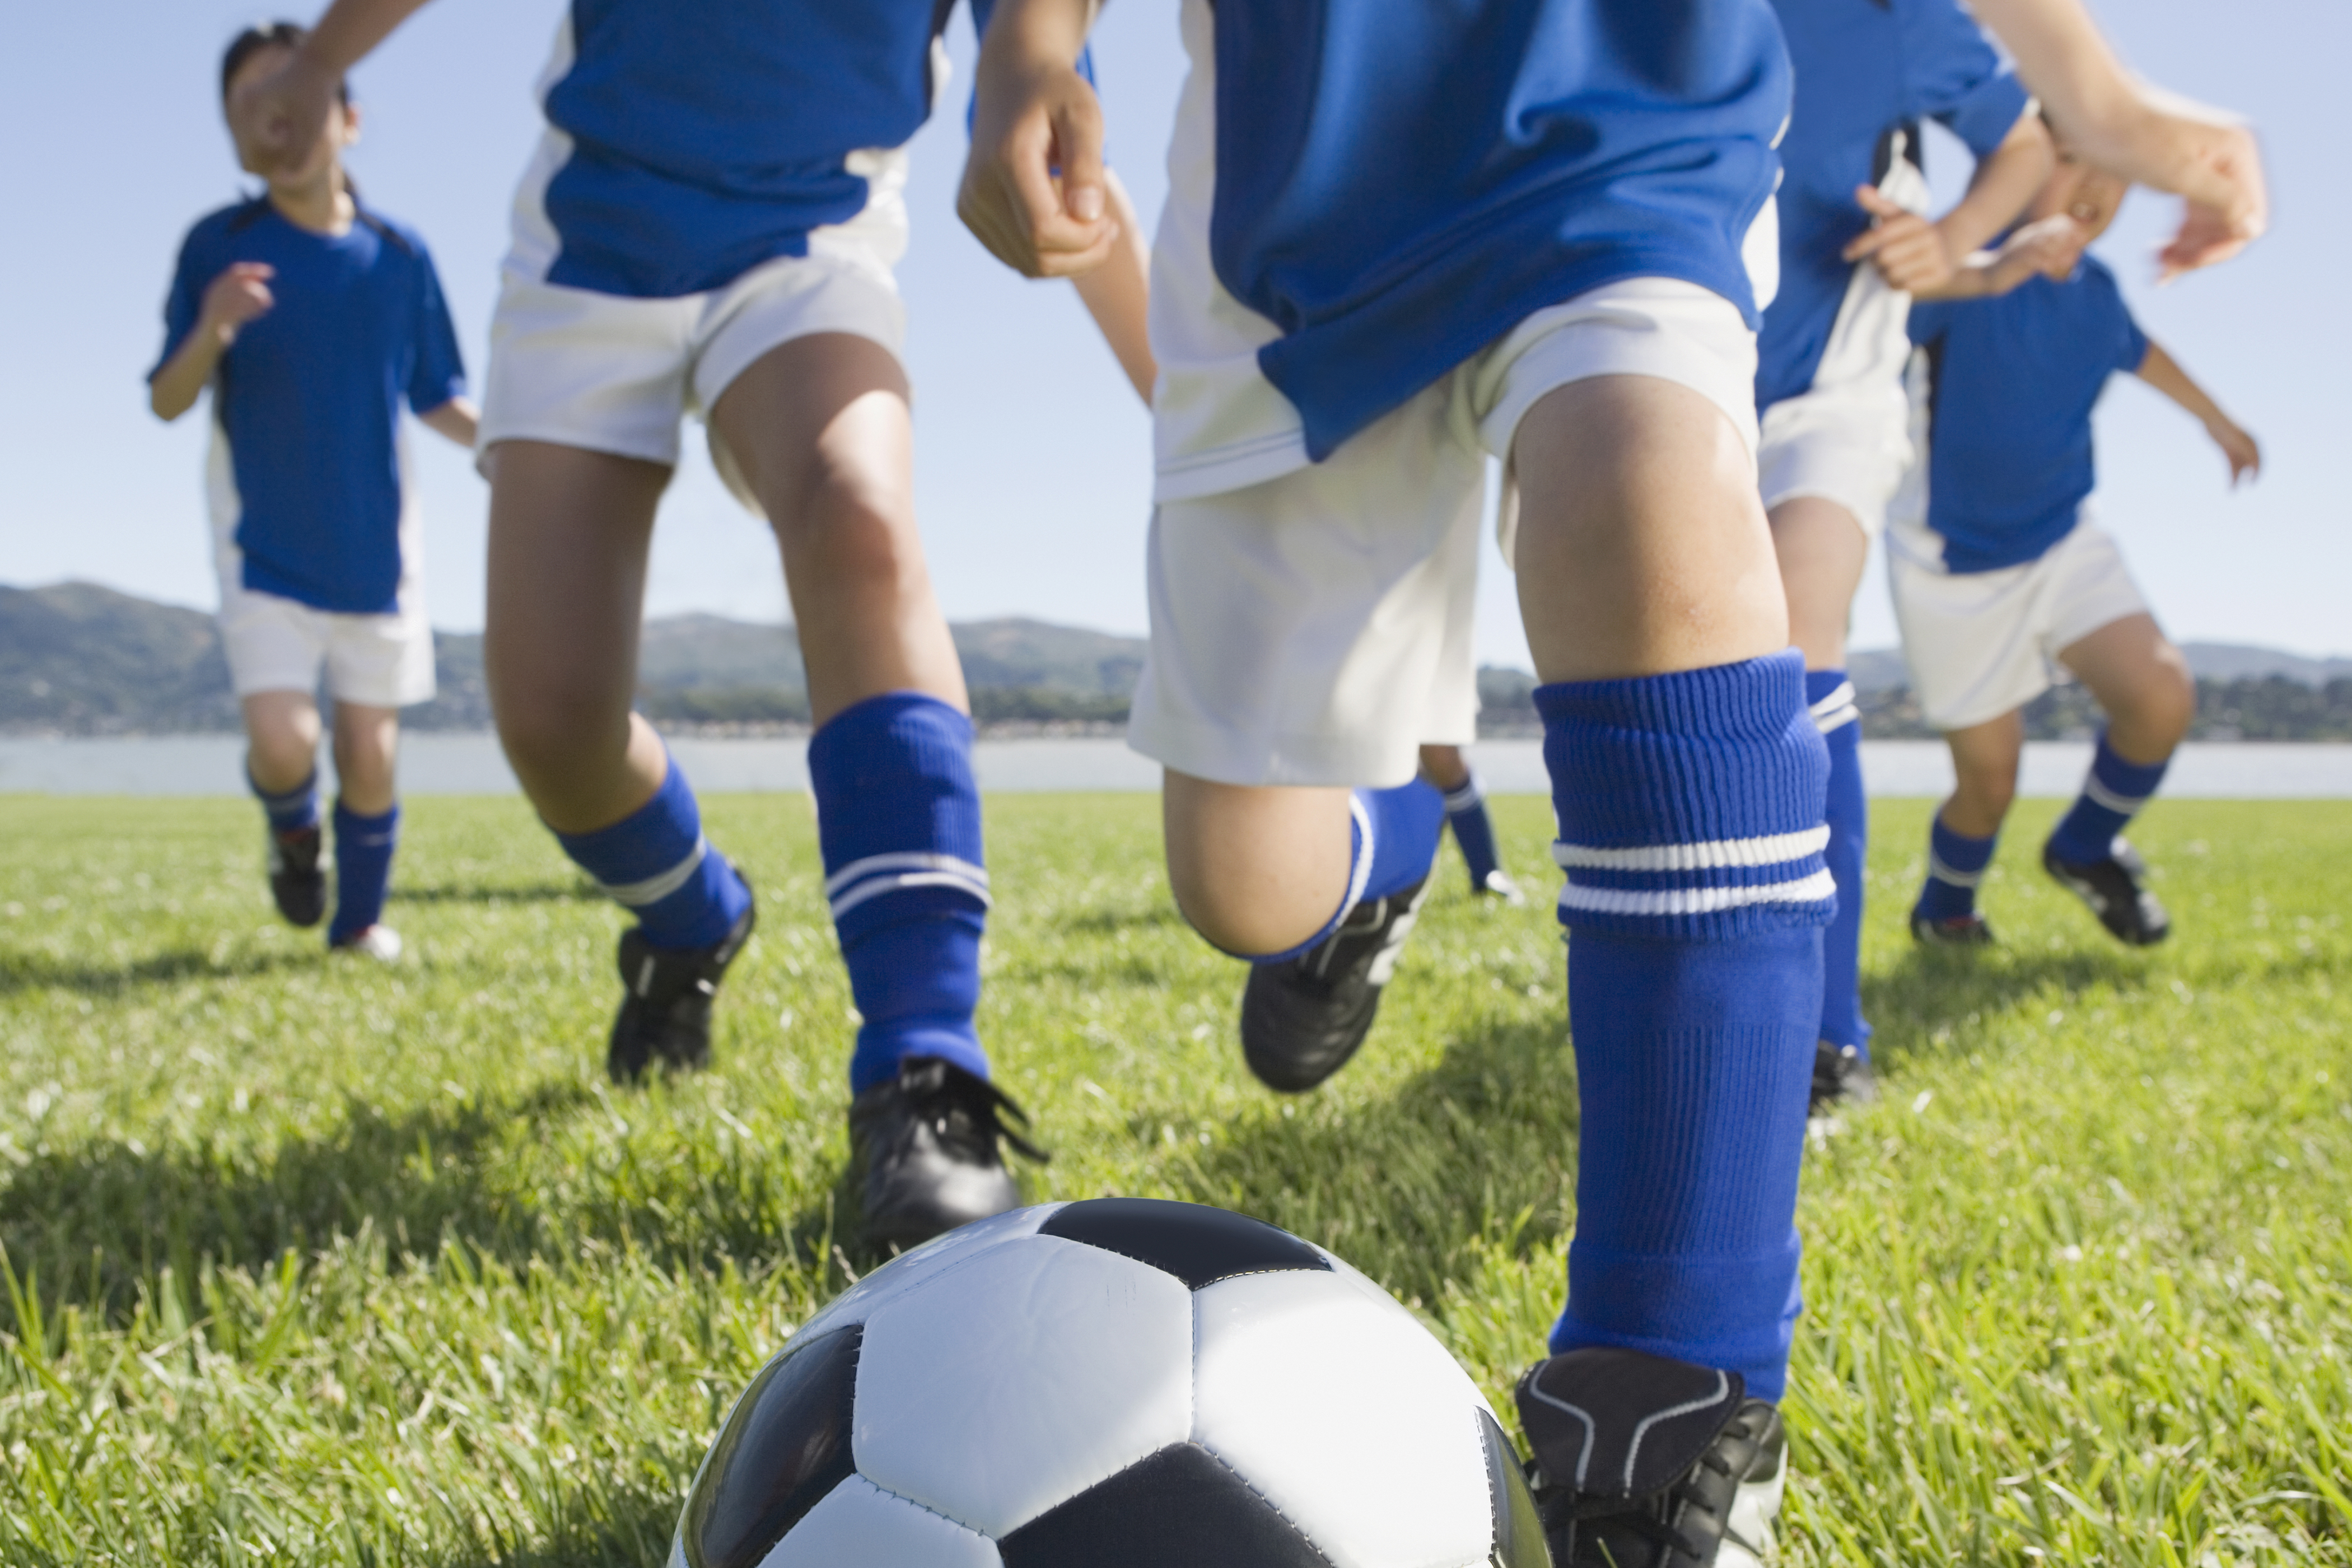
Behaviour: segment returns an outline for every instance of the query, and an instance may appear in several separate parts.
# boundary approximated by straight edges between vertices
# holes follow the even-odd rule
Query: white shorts
[[[1927,721],[1945,731],[1965,729],[2014,711],[2057,683],[2059,652],[2105,626],[2148,610],[2112,537],[2087,518],[2036,561],[1991,572],[1951,574],[1941,566],[1941,539],[1917,523],[1897,520],[1889,532],[1891,587],[1914,689]]]
[[[539,199],[546,180],[541,165],[561,160],[544,145],[518,197],[514,237],[495,310],[478,447],[485,466],[496,443],[510,439],[534,440],[674,466],[679,458],[681,416],[707,414],[736,376],[772,349],[795,339],[831,331],[866,337],[898,355],[904,341],[905,313],[891,269],[905,247],[904,158],[874,158],[869,206],[852,223],[812,232],[806,257],[778,258],[753,268],[721,289],[663,299],[626,298],[548,283],[542,278],[554,247]],[[710,447],[720,475],[747,508],[760,510],[714,429]]]
[[[1910,411],[1903,377],[1912,350],[1906,328],[1912,296],[1889,287],[1876,266],[1866,261],[1854,268],[1810,389],[1763,410],[1760,422],[1759,489],[1767,510],[1801,496],[1827,500],[1847,510],[1872,540],[1884,531],[1889,503],[1913,458]],[[1924,178],[1899,146],[1878,188],[1884,195],[1914,211],[1925,211],[1929,195]]]
[[[1736,307],[1692,283],[1642,278],[1607,286],[1544,311],[1346,443],[1326,461],[1243,488],[1159,502],[1148,540],[1150,643],[1132,709],[1129,741],[1137,751],[1182,773],[1225,784],[1387,787],[1411,779],[1421,743],[1465,743],[1475,737],[1471,635],[1486,456],[1508,458],[1520,420],[1549,391],[1598,375],[1639,374],[1676,382],[1710,398],[1754,451],[1754,341]],[[1501,508],[1506,560],[1516,507]]]
[[[243,584],[244,554],[235,541],[241,512],[227,440],[215,423],[207,466],[207,500],[212,521],[219,598],[218,627],[234,692],[239,699],[263,691],[318,692],[323,669],[327,692],[334,700],[397,709],[430,700],[437,691],[433,638],[419,570],[421,527],[404,435],[394,445],[404,503],[398,524],[403,569],[393,614],[350,614],[327,611]]]

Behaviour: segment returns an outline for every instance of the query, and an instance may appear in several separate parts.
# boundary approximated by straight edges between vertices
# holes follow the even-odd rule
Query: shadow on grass
[[[329,1129],[262,1147],[218,1134],[154,1151],[123,1140],[38,1153],[12,1170],[0,1165],[0,1244],[17,1276],[37,1274],[43,1300],[120,1318],[163,1267],[187,1280],[205,1264],[261,1271],[289,1251],[309,1258],[346,1237],[381,1236],[393,1257],[431,1258],[452,1242],[520,1269],[536,1259],[564,1268],[596,1248],[632,1250],[666,1268],[715,1267],[721,1258],[787,1261],[818,1276],[830,1271],[841,1203],[830,1196],[787,1212],[794,1195],[774,1181],[768,1151],[737,1145],[729,1156],[714,1142],[650,1159],[630,1142],[573,1163],[536,1160],[518,1149],[555,1140],[577,1117],[632,1113],[627,1099],[606,1102],[587,1082],[562,1079],[510,1098],[441,1099],[394,1114],[353,1100]]]
[[[598,1487],[562,1496],[557,1521],[541,1541],[530,1543],[481,1538],[432,1558],[434,1568],[654,1568],[667,1558],[682,1506],[676,1489],[639,1482],[615,1489]],[[677,1476],[680,1488],[691,1476],[690,1468]]]
[[[1504,1247],[1519,1254],[1557,1238],[1565,1227],[1575,1157],[1578,1110],[1572,1053],[1561,1020],[1496,1023],[1453,1039],[1441,1060],[1382,1100],[1350,1104],[1327,1088],[1289,1101],[1294,1113],[1265,1115],[1166,1173],[1179,1195],[1253,1214],[1325,1246],[1406,1296],[1433,1301],[1445,1281],[1468,1273],[1475,1247]],[[1365,1049],[1377,1054],[1382,1042],[1377,1032]]]
[[[194,980],[241,980],[291,967],[310,967],[326,957],[322,942],[317,949],[244,951],[216,961],[208,949],[191,947],[171,950],[119,964],[57,961],[47,956],[19,952],[0,956],[0,995],[57,988],[88,995],[116,995],[139,986],[176,984]]]
[[[388,894],[388,900],[398,903],[436,904],[457,903],[496,905],[553,902],[602,902],[605,895],[592,886],[574,884],[545,884],[506,888],[457,886],[412,887],[394,886]]]

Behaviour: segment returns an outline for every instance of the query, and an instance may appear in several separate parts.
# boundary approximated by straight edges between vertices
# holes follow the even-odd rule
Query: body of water
[[[233,735],[43,739],[0,738],[0,794],[192,796],[242,795],[243,741]],[[2352,744],[2214,743],[2183,746],[2165,783],[2164,795],[2189,798],[2352,798]],[[976,746],[975,765],[982,789],[989,792],[1152,791],[1160,786],[1160,769],[1116,739],[983,740]],[[699,790],[708,793],[806,790],[805,740],[678,739],[670,747]],[[486,734],[415,734],[403,741],[400,770],[404,795],[509,795],[518,788],[494,738]],[[1949,790],[1953,775],[1945,746],[1930,742],[1865,742],[1863,763],[1871,795],[1890,797],[1939,796]],[[1492,794],[1549,794],[1538,740],[1487,741],[1471,748],[1471,755]],[[2070,797],[2077,792],[2092,750],[2086,742],[2035,742],[2026,748],[2021,792],[2027,796]]]

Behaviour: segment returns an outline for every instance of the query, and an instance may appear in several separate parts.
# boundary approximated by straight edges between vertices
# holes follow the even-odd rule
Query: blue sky
[[[1,187],[17,239],[0,249],[0,582],[26,585],[78,577],[205,608],[214,600],[200,492],[201,417],[163,428],[146,412],[141,378],[157,350],[160,300],[186,225],[239,190],[214,93],[218,48],[256,10],[223,0],[96,0],[16,14],[0,63],[0,140],[14,154]],[[2139,193],[2103,247],[2146,325],[2263,440],[2271,472],[2253,490],[2229,495],[2223,464],[2194,424],[2135,383],[2117,385],[2100,416],[2103,516],[2176,636],[2352,652],[2352,496],[2326,454],[2345,449],[2352,323],[2340,281],[2352,244],[2342,166],[2341,64],[2352,56],[2352,8],[2336,0],[2135,0],[2103,11],[2125,56],[2155,79],[2254,116],[2269,147],[2278,206],[2273,235],[2240,262],[2157,289],[2148,258],[2171,214],[2167,199]],[[915,242],[900,278],[910,306],[919,509],[944,602],[957,619],[1017,613],[1132,633],[1145,624],[1141,547],[1150,489],[1148,424],[1066,287],[1018,280],[989,259],[952,217],[971,40],[959,16],[950,105],[915,143]],[[530,95],[561,0],[436,0],[355,78],[369,121],[352,164],[372,200],[421,227],[435,249],[478,376],[512,186],[537,132]],[[723,495],[697,447],[665,502],[648,607],[781,619],[784,601],[772,542]],[[1097,37],[1116,162],[1149,217],[1165,188],[1160,158],[1182,67],[1172,0],[1115,0]],[[450,628],[479,626],[484,492],[463,456],[419,430],[435,620]],[[1512,585],[1490,547],[1481,595],[1480,657],[1525,662]],[[1894,641],[1876,570],[1856,616],[1862,645]],[[1961,172],[1947,155],[1936,172],[1947,187]]]

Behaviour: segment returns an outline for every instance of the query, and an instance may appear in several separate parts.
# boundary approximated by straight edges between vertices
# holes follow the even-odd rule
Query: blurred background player
[[[222,642],[248,734],[247,781],[267,812],[268,879],[279,911],[297,926],[315,925],[326,912],[316,761],[321,725],[316,700],[322,668],[333,705],[335,912],[327,932],[331,948],[394,961],[402,941],[381,919],[400,821],[394,769],[399,709],[435,695],[434,646],[421,581],[419,519],[408,481],[401,404],[440,435],[471,448],[478,431],[457,341],[431,258],[417,234],[361,201],[341,162],[358,136],[361,116],[338,76],[322,119],[272,156],[236,132],[240,167],[267,180],[262,194],[204,217],[184,239],[167,303],[165,349],[149,381],[153,412],[174,421],[211,387],[214,437],[206,478],[220,584]],[[239,34],[221,61],[222,99],[236,134],[239,100],[292,57],[305,35],[283,21]]]
[[[1171,885],[1192,924],[1291,998],[1288,1030],[1244,1035],[1261,1077],[1300,1089],[1335,1069],[1360,1037],[1349,996],[1286,983],[1303,958],[1370,980],[1431,870],[1444,800],[1416,772],[1423,743],[1470,738],[1467,636],[1487,455],[1513,464],[1516,565],[1554,785],[1581,1131],[1568,1307],[1521,1394],[1558,1562],[1646,1563],[1761,1561],[1784,1469],[1776,1412],[1797,1305],[1794,1209],[1833,886],[1822,861],[1826,750],[1809,716],[1754,470],[1754,290],[1742,242],[1769,201],[1789,90],[1779,29],[1764,0],[1712,0],[1662,9],[1631,0],[1531,0],[1465,8],[1187,2],[1181,23],[1191,60],[1151,277],[1158,500],[1149,545],[1151,641],[1129,739],[1163,763]],[[1069,66],[1093,14],[1088,0],[1003,0],[982,47],[978,118],[960,210],[994,253],[1030,274],[1086,271],[1112,243],[1098,192],[1099,106]],[[1583,1445],[1621,1458],[1664,1421],[1682,1424],[1640,1489],[1619,1486],[1620,1460],[1580,1466]]]
[[[2026,93],[1958,0],[1775,0],[1795,72],[1793,112],[1780,150],[1779,284],[1759,337],[1759,480],[1789,605],[1792,640],[1803,655],[1809,711],[1830,745],[1827,861],[1838,887],[1836,915],[1824,938],[1824,984],[1811,1093],[1814,1105],[1870,1097],[1869,1026],[1862,1016],[1858,965],[1865,884],[1867,805],[1860,763],[1860,708],[1844,664],[1853,597],[1909,456],[1903,370],[1911,348],[1904,328],[1912,296],[1942,288],[1957,266],[2021,212],[2053,164],[2050,140]],[[1950,129],[1979,160],[1968,195],[1937,222],[1921,217],[1928,194],[1920,149],[1921,121],[1932,118]]]
[[[1445,821],[1464,858],[1473,896],[1495,896],[1514,908],[1525,905],[1525,896],[1502,867],[1481,783],[1459,745],[1426,743],[1420,748],[1421,773],[1443,794]]]
[[[2112,275],[2096,258],[2068,254],[1994,299],[1917,306],[1909,330],[1923,350],[1915,377],[1923,463],[1897,504],[1890,543],[1894,598],[1914,685],[1927,720],[1947,733],[1958,782],[1932,824],[1928,876],[1910,920],[1915,937],[1929,944],[1977,945],[1992,938],[1973,900],[2015,789],[2024,732],[2019,710],[2052,685],[2053,662],[2078,675],[2109,717],[2082,794],[2044,846],[2042,865],[2120,940],[2139,946],[2163,940],[2170,924],[2122,829],[2154,793],[2195,714],[2196,689],[2183,655],[2159,631],[2111,537],[2088,518],[2095,480],[2092,410],[2113,372],[2133,373],[2200,419],[2228,460],[2232,480],[2259,472],[2259,447],[2132,320]],[[2113,174],[2068,160],[2034,200],[2032,218],[2073,225],[2080,248],[2106,230],[2127,188]]]
[[[606,1058],[614,1080],[708,1061],[712,1000],[755,922],[750,886],[705,837],[695,795],[654,730],[631,710],[650,534],[688,412],[704,416],[719,472],[775,530],[806,669],[814,732],[808,757],[831,909],[861,1023],[850,1069],[852,1158],[870,1245],[908,1245],[1019,1202],[1001,1150],[1019,1112],[994,1085],[974,1025],[988,889],[964,678],[929,579],[912,507],[911,429],[894,266],[907,244],[905,144],[929,115],[945,7],[929,0],[877,0],[850,7],[802,0],[751,10],[623,0],[567,7],[539,93],[548,129],[519,189],[493,337],[481,441],[492,493],[484,662],[501,741],[526,794],[570,857],[639,918],[618,946],[624,993]],[[423,0],[336,0],[257,108],[263,137],[296,144],[325,112],[329,87]]]

